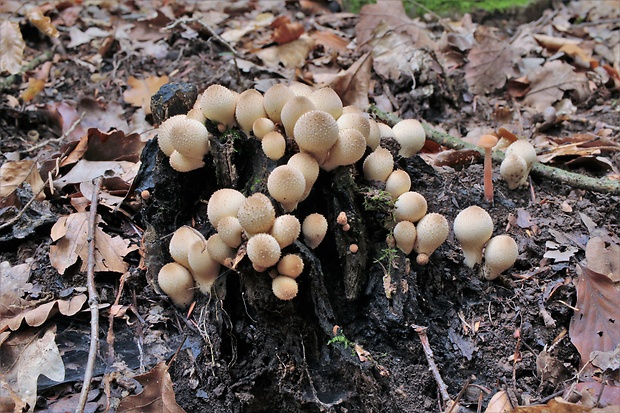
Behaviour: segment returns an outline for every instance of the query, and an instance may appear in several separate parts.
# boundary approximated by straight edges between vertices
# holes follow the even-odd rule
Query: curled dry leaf
[[[12,193],[25,182],[29,184],[33,193],[37,194],[44,188],[44,183],[37,169],[35,161],[30,160],[23,160],[19,161],[5,162],[0,168],[0,198],[6,197]],[[38,201],[45,198],[45,194],[41,192],[37,197]]]
[[[486,413],[509,413],[514,411],[514,410],[507,393],[502,390],[496,393],[491,399],[485,412]]]
[[[280,16],[273,21],[269,27],[273,29],[272,38],[273,41],[279,44],[284,44],[292,41],[300,37],[305,31],[303,24],[296,22],[291,22],[289,16]]]
[[[23,53],[25,48],[25,44],[18,24],[5,20],[0,25],[0,72],[7,72],[11,74],[14,74],[19,72],[23,63]]]
[[[49,17],[43,15],[43,13],[39,7],[31,5],[25,5],[25,15],[28,20],[40,31],[47,36],[55,38],[59,37],[59,33],[57,29],[53,26]]]
[[[575,90],[580,97],[584,97],[589,93],[588,86],[588,80],[585,74],[575,72],[572,66],[559,60],[549,61],[541,68],[528,75],[528,77],[531,82],[531,87],[524,101],[526,105],[533,107],[540,112],[543,112],[547,107],[560,100],[563,96],[565,91],[571,90]]]
[[[87,295],[81,294],[73,297],[69,300],[57,300],[40,305],[34,308],[26,308],[23,306],[10,308],[11,314],[5,312],[0,319],[0,331],[4,331],[7,329],[14,331],[20,328],[24,322],[31,327],[36,327],[40,326],[57,313],[59,312],[64,315],[71,316],[80,311],[87,300]]]

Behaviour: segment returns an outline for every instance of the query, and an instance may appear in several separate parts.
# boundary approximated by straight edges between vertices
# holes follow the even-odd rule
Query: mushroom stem
[[[484,171],[484,188],[485,198],[489,203],[493,204],[493,196],[494,198],[493,189],[493,185],[492,178],[493,172],[492,167],[491,148],[485,148]]]

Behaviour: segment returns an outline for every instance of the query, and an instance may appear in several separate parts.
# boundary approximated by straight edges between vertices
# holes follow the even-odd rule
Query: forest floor
[[[87,263],[93,262],[99,301],[99,347],[85,411],[336,412],[416,412],[463,411],[578,412],[613,411],[620,406],[620,291],[620,189],[620,12],[615,1],[579,1],[503,16],[482,13],[452,21],[430,14],[410,20],[399,1],[381,1],[354,14],[330,9],[323,2],[269,1],[207,2],[154,0],[42,1],[31,7],[9,0],[1,3],[0,170],[0,411],[74,411],[78,404],[90,348]],[[153,142],[157,132],[150,98],[166,82],[187,82],[200,92],[216,82],[238,92],[253,88],[263,93],[274,83],[294,81],[334,88],[345,104],[369,109],[379,122],[390,122],[388,114],[419,120],[442,135],[474,145],[482,134],[523,137],[535,146],[540,164],[586,177],[585,182],[534,170],[526,187],[509,190],[494,163],[494,203],[484,197],[482,156],[477,150],[447,147],[429,138],[420,154],[394,163],[410,175],[413,189],[426,197],[429,212],[444,214],[451,226],[459,211],[476,204],[491,214],[495,235],[507,233],[516,240],[520,253],[514,266],[490,282],[463,264],[462,250],[452,231],[425,267],[387,243],[391,212],[375,183],[364,181],[361,164],[321,173],[313,191],[295,214],[320,212],[328,217],[330,231],[316,251],[298,242],[290,248],[303,256],[307,268],[299,278],[299,295],[286,303],[272,296],[269,277],[257,276],[247,260],[221,274],[210,295],[197,294],[189,311],[177,310],[155,285],[156,272],[170,259],[167,248],[173,230],[188,224],[209,236],[214,230],[206,219],[206,202],[222,181],[208,168],[177,174]],[[255,166],[264,161],[255,139],[240,137],[225,158],[239,170],[235,186],[249,195],[249,188],[266,188]],[[97,198],[96,253],[88,253],[89,204]],[[349,210],[358,227],[349,235],[338,232],[335,218],[340,210]],[[352,242],[361,246],[357,259],[347,249]],[[92,181],[103,175],[101,191]]]

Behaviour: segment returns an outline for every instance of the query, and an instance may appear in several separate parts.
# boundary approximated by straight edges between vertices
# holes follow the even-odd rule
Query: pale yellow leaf
[[[486,413],[508,413],[513,412],[513,408],[511,403],[508,397],[508,395],[505,391],[501,390],[496,393],[491,399],[485,412]]]
[[[29,184],[34,194],[37,194],[43,188],[44,184],[37,169],[34,161],[30,160],[20,160],[22,161],[5,162],[0,168],[0,198],[6,197],[12,193],[25,182]],[[44,198],[44,194],[39,194],[42,195],[36,199],[40,200]]]
[[[261,50],[256,53],[259,58],[268,66],[277,67],[281,64],[288,69],[292,69],[300,67],[304,65],[310,51],[314,45],[314,40],[306,34],[304,34],[297,39],[291,42],[285,44],[269,47]]]
[[[0,72],[9,72],[11,75],[19,72],[21,68],[23,59],[23,53],[25,48],[25,44],[18,24],[7,20],[2,22],[0,25]]]
[[[127,84],[130,88],[123,93],[123,97],[125,101],[133,106],[142,107],[147,115],[151,113],[150,103],[151,97],[158,91],[160,87],[169,82],[169,77],[165,75],[161,77],[153,76],[149,76],[144,79],[139,79],[133,76],[128,77]]]
[[[25,15],[28,20],[40,31],[47,36],[55,38],[59,37],[59,33],[57,29],[51,24],[51,19],[48,17],[43,15],[43,13],[40,8],[32,5],[26,5],[25,8]]]
[[[56,300],[39,305],[30,301],[22,301],[22,305],[8,307],[4,309],[5,311],[0,318],[0,331],[7,329],[15,331],[21,328],[24,322],[31,327],[39,327],[59,312],[66,316],[71,316],[80,311],[87,300],[87,297],[84,293],[73,297],[69,300]],[[35,308],[27,306],[37,305]],[[11,313],[6,312],[11,310]]]

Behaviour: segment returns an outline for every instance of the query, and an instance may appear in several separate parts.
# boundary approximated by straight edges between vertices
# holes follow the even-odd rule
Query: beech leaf
[[[570,325],[570,337],[572,342],[579,351],[581,358],[581,366],[588,362],[593,351],[612,351],[620,341],[620,300],[620,292],[608,276],[592,271],[588,268],[579,266],[577,270],[579,275],[576,287],[577,293],[577,300],[575,305],[578,309],[572,317]]]
[[[4,308],[0,317],[0,331],[5,331],[7,328],[13,331],[19,330],[25,320],[27,326],[36,327],[40,326],[52,317],[59,312],[66,316],[71,316],[80,311],[87,300],[87,297],[84,293],[73,297],[69,300],[57,300],[45,303],[33,308],[29,308],[24,305],[20,306],[13,306]]]
[[[541,68],[528,75],[528,77],[531,82],[531,87],[525,98],[524,103],[529,106],[533,107],[541,112],[549,106],[563,98],[564,91],[571,90],[577,90],[584,95],[587,91],[588,80],[584,73],[576,73],[571,65],[558,60],[553,61],[549,61]]]
[[[0,72],[7,72],[11,74],[14,74],[19,72],[23,63],[23,54],[25,47],[25,41],[24,41],[18,24],[5,20],[0,25]]]
[[[122,399],[116,411],[119,413],[185,413],[185,411],[176,403],[172,380],[168,371],[168,366],[162,361],[149,372],[138,376],[134,377],[143,387],[143,391],[139,394],[130,396]]]
[[[29,184],[34,194],[38,193],[43,188],[44,184],[33,160],[22,160],[20,161],[10,161],[3,164],[0,168],[0,198],[6,197],[12,193],[25,182]],[[37,199],[40,200],[45,198],[45,196],[42,192]]]
[[[165,75],[161,77],[153,76],[149,76],[143,79],[139,79],[133,76],[128,77],[127,84],[130,88],[123,93],[123,97],[126,102],[136,107],[142,107],[147,115],[151,113],[150,104],[151,97],[158,91],[160,87],[169,82],[169,77]]]

